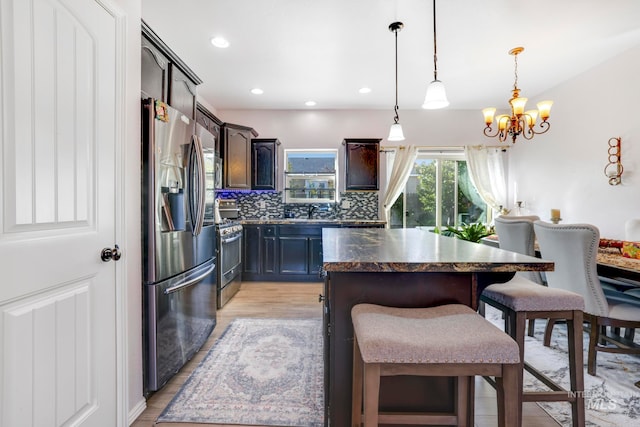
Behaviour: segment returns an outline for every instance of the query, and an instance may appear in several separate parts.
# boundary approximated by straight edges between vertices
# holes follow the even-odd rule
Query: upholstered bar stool
[[[546,287],[517,274],[507,283],[493,284],[485,288],[481,296],[481,301],[498,309],[505,314],[505,329],[516,341],[520,350],[521,367],[518,378],[519,388],[520,410],[523,402],[550,401],[563,401],[571,403],[573,427],[584,426],[585,419],[583,390],[584,386],[582,327],[583,322],[584,298],[576,293],[561,289]],[[568,334],[568,363],[570,375],[570,393],[529,364],[525,362],[525,336],[526,322],[535,319],[549,319],[566,321]],[[533,218],[515,220],[497,218],[495,222],[497,232],[500,239],[500,247],[503,248],[503,238],[507,244],[505,249],[521,252],[518,248],[533,248],[534,234]],[[551,391],[539,392],[524,392],[523,387],[524,369],[548,387]],[[522,412],[519,416],[521,426]]]
[[[352,400],[352,426],[360,427],[364,413],[364,426],[369,427],[381,424],[407,424],[467,426],[470,377],[477,375],[491,375],[497,378],[499,425],[511,427],[517,425],[519,350],[515,341],[466,305],[454,304],[425,308],[398,308],[367,304],[358,304],[351,309],[354,332],[353,387]],[[396,375],[435,376],[457,377],[456,414],[430,413],[378,413],[380,377]]]

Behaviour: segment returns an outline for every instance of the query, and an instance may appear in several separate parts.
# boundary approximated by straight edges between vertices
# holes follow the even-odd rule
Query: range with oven
[[[218,199],[216,204],[218,223],[216,226],[217,234],[217,269],[218,273],[217,307],[221,308],[237,293],[240,288],[241,283],[242,261],[242,242],[243,228],[241,224],[238,220],[239,212],[238,204],[236,199]]]

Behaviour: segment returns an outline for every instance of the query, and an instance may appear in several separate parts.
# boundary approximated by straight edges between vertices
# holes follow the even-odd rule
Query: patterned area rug
[[[320,319],[237,319],[232,322],[159,417],[157,422],[179,422],[256,425],[293,426],[320,426],[324,425],[323,380],[323,339]]]
[[[633,384],[640,381],[640,357],[630,355],[598,353],[597,360],[597,376],[592,376],[586,373],[588,335],[584,333],[585,394],[586,426],[612,427],[640,425],[640,389]],[[569,384],[566,325],[555,325],[550,347],[544,347],[542,342],[546,322],[537,319],[534,338],[526,336],[525,351],[525,360],[567,389]],[[571,413],[569,403],[537,403],[563,426],[571,426]],[[502,329],[504,325],[500,311],[486,305],[486,318]],[[524,379],[526,390],[545,390],[546,388],[527,372]]]

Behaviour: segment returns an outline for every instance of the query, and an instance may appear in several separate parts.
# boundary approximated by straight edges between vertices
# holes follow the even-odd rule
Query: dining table
[[[618,242],[617,240],[605,239],[601,239],[602,245],[599,246],[596,256],[597,266],[597,271],[599,276],[620,280],[631,285],[640,287],[640,259],[632,258],[624,256],[620,248],[611,246],[610,242],[614,241]],[[499,247],[499,236],[496,234],[492,234],[481,239],[481,242],[487,245],[495,247]],[[541,256],[536,242],[535,244],[537,256]]]
[[[324,286],[322,298],[324,304],[323,319],[325,384],[325,426],[346,427],[351,425],[351,412],[353,333],[350,310],[356,304],[367,303],[398,307],[426,307],[454,303],[464,304],[476,309],[481,291],[491,283],[506,282],[518,271],[553,271],[553,262],[447,236],[420,229],[324,228],[322,233]],[[453,378],[400,376],[382,378],[380,389],[380,411],[395,411],[454,412],[455,383]],[[473,425],[473,410],[469,409],[469,425]],[[468,400],[474,402],[472,386]]]

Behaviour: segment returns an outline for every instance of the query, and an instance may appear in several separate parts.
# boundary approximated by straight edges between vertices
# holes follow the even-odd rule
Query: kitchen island
[[[415,229],[360,229],[326,228],[322,231],[324,284],[325,425],[340,427],[351,425],[351,400],[353,333],[350,311],[353,306],[360,303],[369,303],[399,307],[425,307],[451,303],[465,304],[475,309],[481,292],[488,284],[507,281],[518,271],[553,271],[553,262]],[[380,406],[382,410],[416,410],[446,412],[453,412],[454,381],[450,378],[405,377],[385,377],[381,379]],[[469,425],[473,425],[473,411],[470,411]]]

